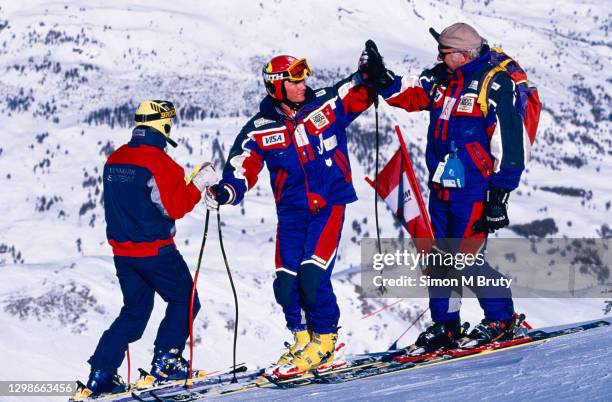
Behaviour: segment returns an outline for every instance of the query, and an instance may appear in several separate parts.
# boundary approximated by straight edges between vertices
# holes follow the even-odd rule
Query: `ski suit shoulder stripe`
[[[374,95],[373,91],[361,83],[357,74],[352,74],[352,75],[338,82],[335,87],[342,105],[342,110],[345,115],[352,113],[361,113],[369,108],[372,104]]]
[[[327,107],[328,106],[334,107],[334,104],[338,98],[338,96],[335,96],[330,99],[326,101],[320,106],[313,110],[314,111],[309,112],[308,116],[311,116],[321,111]]]

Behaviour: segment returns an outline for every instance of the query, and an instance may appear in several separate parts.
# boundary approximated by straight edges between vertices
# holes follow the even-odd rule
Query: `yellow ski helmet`
[[[169,138],[171,128],[172,120],[176,115],[176,110],[172,102],[161,100],[146,100],[141,102],[135,113],[135,124],[138,126],[147,126],[156,130],[165,137],[166,141],[176,148],[177,144]]]

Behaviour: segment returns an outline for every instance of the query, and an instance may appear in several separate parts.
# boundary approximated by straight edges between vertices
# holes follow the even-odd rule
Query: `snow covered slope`
[[[267,388],[245,393],[210,399],[222,401],[310,401],[321,398],[336,401],[370,401],[374,400],[395,401],[463,401],[467,400],[490,401],[515,401],[519,400],[542,401],[558,400],[565,401],[607,401],[612,390],[608,360],[612,358],[612,327],[605,327],[555,339],[542,343],[498,352],[494,354],[477,356],[460,361],[447,363],[340,384],[324,384],[292,389]]]
[[[431,25],[438,29],[458,20],[470,22],[485,36],[517,58],[539,86],[545,108],[532,162],[511,202],[510,219],[518,227],[501,231],[500,236],[523,234],[588,237],[610,236],[611,98],[605,88],[610,85],[611,17],[606,3],[578,1],[509,3],[502,1],[425,2],[392,0],[383,2],[299,1],[276,0],[220,2],[206,1],[91,2],[91,1],[0,1],[0,103],[5,113],[0,146],[0,307],[0,348],[10,365],[0,365],[0,379],[70,379],[87,374],[87,360],[102,333],[119,311],[121,300],[105,232],[101,195],[101,168],[108,153],[128,140],[133,110],[142,98],[172,99],[179,108],[180,123],[173,131],[181,146],[169,152],[186,168],[211,158],[220,166],[239,128],[256,109],[263,92],[259,72],[265,59],[278,52],[307,56],[316,74],[309,82],[313,87],[329,84],[353,70],[366,38],[375,39],[389,66],[399,74],[416,74],[435,61],[435,43],[426,31]],[[241,304],[239,358],[253,365],[265,365],[280,353],[287,334],[272,294],[274,236],[276,220],[266,172],[240,208],[223,208],[224,237]],[[385,349],[427,305],[426,300],[405,300],[364,321],[361,317],[394,300],[363,300],[354,268],[360,265],[359,239],[374,235],[373,193],[360,178],[373,174],[373,112],[362,115],[351,128],[351,160],[360,201],[349,207],[334,280],[342,313],[341,336],[352,353]],[[212,369],[229,366],[234,308],[214,229],[210,232],[199,289],[204,308],[196,321],[196,366]],[[603,301],[593,300],[517,300],[516,305],[535,327],[600,317]],[[427,115],[406,113],[381,105],[384,160],[397,148],[391,127],[398,122],[405,132],[419,177],[424,178],[423,156]],[[200,208],[178,224],[177,246],[194,268],[203,228],[204,209]],[[156,327],[164,313],[160,299],[143,339],[132,346],[133,366],[148,366]],[[395,237],[401,232],[385,209],[381,208],[382,236]],[[476,301],[466,300],[462,318],[475,322],[482,316]],[[427,322],[423,320],[402,339],[407,344]]]

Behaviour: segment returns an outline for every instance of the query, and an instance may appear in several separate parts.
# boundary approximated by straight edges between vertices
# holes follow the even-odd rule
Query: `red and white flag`
[[[404,140],[398,126],[394,126],[399,139],[400,147],[379,173],[376,188],[376,192],[387,204],[393,212],[394,216],[400,221],[413,239],[434,239],[432,227],[412,165]],[[374,188],[375,182],[367,177],[364,179]]]

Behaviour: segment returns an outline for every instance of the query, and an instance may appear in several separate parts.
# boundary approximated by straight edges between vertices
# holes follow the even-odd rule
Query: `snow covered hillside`
[[[113,1],[0,1],[0,102],[5,115],[0,144],[0,320],[0,349],[7,364],[0,365],[0,379],[70,379],[87,376],[87,361],[101,334],[117,315],[122,302],[105,233],[100,174],[107,155],[129,139],[132,116],[138,101],[148,98],[173,100],[179,110],[179,122],[172,132],[180,146],[169,153],[187,169],[208,159],[220,166],[241,126],[256,110],[264,91],[259,72],[265,60],[279,52],[307,57],[314,70],[313,87],[329,84],[353,71],[366,39],[374,38],[389,67],[399,74],[417,74],[434,63],[437,50],[427,28],[440,29],[458,20],[473,24],[490,43],[500,44],[523,65],[539,87],[544,109],[533,158],[518,190],[511,196],[510,219],[513,226],[500,232],[499,237],[527,236],[610,237],[612,157],[610,75],[612,14],[604,1],[507,2],[496,0],[450,2],[399,1],[275,0],[218,2],[189,0],[133,2]],[[222,208],[223,234],[240,301],[238,360],[264,366],[279,354],[288,335],[272,293],[275,213],[267,175],[265,171],[240,208]],[[359,201],[349,206],[333,282],[342,312],[341,340],[347,342],[349,353],[386,349],[427,306],[427,300],[404,300],[367,320],[361,318],[395,299],[363,299],[359,287],[360,238],[375,235],[372,191],[361,178],[374,172],[374,113],[370,111],[357,119],[351,130],[351,160]],[[203,309],[197,319],[195,365],[209,370],[230,366],[234,302],[219,251],[215,218],[209,235],[199,287]],[[517,299],[516,306],[535,327],[585,320],[602,316],[603,300]],[[391,127],[401,124],[419,177],[424,179],[425,114],[409,114],[380,105],[383,162],[398,147]],[[204,222],[205,208],[201,207],[177,224],[177,246],[190,266],[195,268]],[[132,367],[149,365],[153,340],[165,307],[160,298],[143,339],[132,346]],[[384,207],[380,207],[382,236],[397,237],[401,231]],[[482,317],[477,301],[466,299],[462,316],[474,324]],[[424,318],[401,340],[406,344],[428,323]]]

